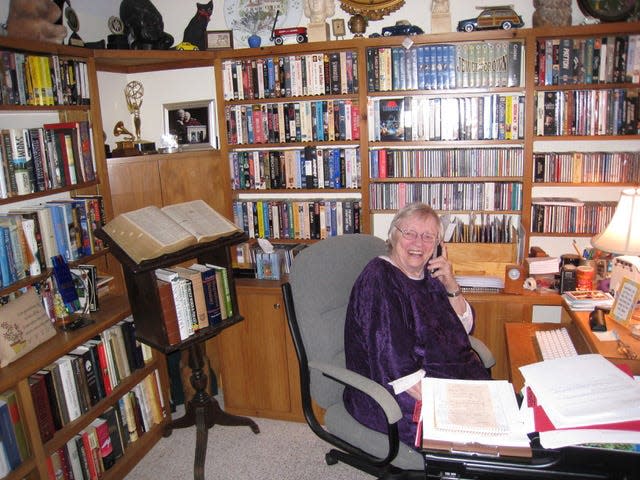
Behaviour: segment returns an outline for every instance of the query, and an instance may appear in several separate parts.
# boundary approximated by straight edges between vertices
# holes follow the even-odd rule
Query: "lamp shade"
[[[640,188],[632,188],[623,190],[619,201],[611,221],[605,230],[591,239],[591,243],[593,247],[603,251],[621,255],[640,255]]]

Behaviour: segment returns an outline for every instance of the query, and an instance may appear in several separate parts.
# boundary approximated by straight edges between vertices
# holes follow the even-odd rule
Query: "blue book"
[[[207,311],[207,316],[210,325],[214,325],[220,323],[222,319],[220,300],[218,296],[218,290],[215,269],[202,264],[194,263],[188,268],[200,272],[202,280],[206,307]]]
[[[8,405],[6,401],[0,399],[0,435],[9,464],[10,470],[15,470],[20,465],[21,461],[18,445]]]
[[[52,219],[55,241],[58,250],[65,260],[70,261],[77,259],[77,250],[75,256],[72,250],[71,239],[69,231],[69,224],[67,221],[67,215],[66,208],[63,204],[55,203],[47,203],[46,207],[50,209]]]

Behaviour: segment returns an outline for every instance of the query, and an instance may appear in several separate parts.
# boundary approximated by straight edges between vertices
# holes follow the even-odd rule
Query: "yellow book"
[[[39,63],[41,71],[41,79],[42,83],[41,92],[42,92],[43,104],[48,106],[55,104],[54,100],[53,85],[50,60],[48,56],[39,56]]]
[[[27,57],[27,62],[29,75],[28,75],[31,80],[31,87],[29,98],[29,105],[39,106],[44,104],[42,96],[42,82],[40,64],[39,56],[33,55]]]

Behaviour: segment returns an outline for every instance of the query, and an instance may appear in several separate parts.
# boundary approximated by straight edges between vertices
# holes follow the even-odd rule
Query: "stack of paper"
[[[608,293],[597,290],[591,290],[587,291],[568,291],[561,295],[571,310],[578,311],[592,311],[598,306],[609,308],[611,307],[614,301],[613,296]]]
[[[559,259],[556,257],[529,257],[525,259],[528,266],[530,276],[535,275],[555,274],[559,272]]]
[[[496,291],[504,288],[504,278],[499,277],[480,275],[455,275],[456,281],[461,288],[476,289],[495,289]]]
[[[452,451],[462,451],[495,455],[520,456],[531,457],[530,441],[526,432],[526,426],[519,411],[512,385],[505,381],[493,381],[444,379],[424,377],[422,381],[422,402],[418,435],[416,445],[423,448]]]
[[[525,399],[531,421],[530,431],[539,431],[541,445],[546,448],[554,448],[585,443],[621,443],[640,444],[640,383],[597,353],[550,360],[520,367],[525,380]]]

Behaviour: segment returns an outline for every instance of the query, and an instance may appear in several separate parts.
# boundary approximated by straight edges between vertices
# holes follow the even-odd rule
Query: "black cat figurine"
[[[198,47],[199,50],[206,50],[206,28],[209,22],[213,9],[213,0],[210,0],[207,4],[200,3],[196,3],[197,11],[195,15],[189,22],[184,31],[183,42],[188,42]]]

